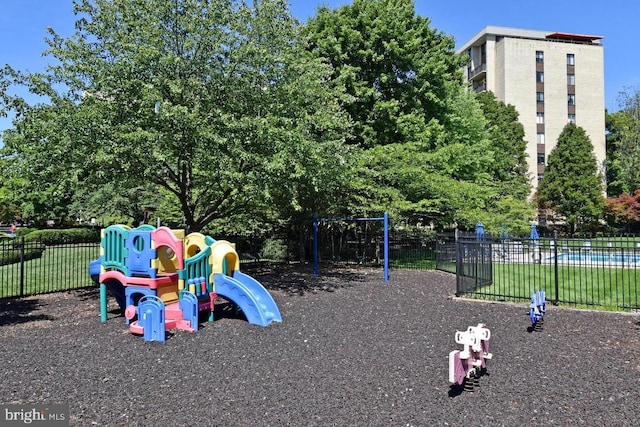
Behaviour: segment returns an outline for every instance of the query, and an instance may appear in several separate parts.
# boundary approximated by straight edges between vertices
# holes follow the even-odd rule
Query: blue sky
[[[618,109],[618,93],[626,88],[640,89],[640,58],[638,54],[637,41],[640,37],[640,2],[636,0],[610,0],[606,2],[594,0],[573,1],[565,0],[537,0],[533,1],[495,0],[488,2],[479,2],[475,0],[415,0],[416,13],[431,19],[431,27],[455,38],[458,47],[488,25],[540,30],[598,35],[603,37],[605,61],[605,106],[610,112]],[[49,61],[40,54],[45,50],[45,27],[50,26],[64,37],[72,34],[74,21],[72,0],[3,0],[0,16],[0,66],[7,64],[19,70],[39,71],[45,68]],[[292,14],[302,22],[314,15],[319,4],[333,8],[352,2],[344,0],[290,0]],[[0,131],[11,126],[10,119],[0,117]]]

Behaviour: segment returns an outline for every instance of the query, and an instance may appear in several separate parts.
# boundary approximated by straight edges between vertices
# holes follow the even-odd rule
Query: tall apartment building
[[[530,177],[534,192],[544,173],[547,158],[567,122],[573,122],[585,130],[591,141],[599,167],[604,168],[605,149],[604,54],[600,36],[529,30],[487,26],[459,49],[458,53],[468,53],[469,61],[466,73],[471,86],[476,92],[492,91],[498,100],[514,106],[524,127]]]

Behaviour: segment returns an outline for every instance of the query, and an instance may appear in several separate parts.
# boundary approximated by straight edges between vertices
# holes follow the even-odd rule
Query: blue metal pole
[[[318,276],[318,220],[317,215],[314,215],[313,220],[313,274]]]
[[[387,282],[389,281],[389,233],[388,218],[388,214],[386,211],[384,214],[384,250],[383,248],[384,254],[384,281]]]

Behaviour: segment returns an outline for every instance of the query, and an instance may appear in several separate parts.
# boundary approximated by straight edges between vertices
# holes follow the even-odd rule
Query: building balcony
[[[468,68],[468,79],[471,80],[476,80],[480,78],[484,79],[486,76],[486,63],[483,63],[477,67],[473,68],[474,69]]]
[[[485,81],[477,82],[474,81],[472,85],[473,89],[476,93],[478,93],[486,91],[486,83]]]

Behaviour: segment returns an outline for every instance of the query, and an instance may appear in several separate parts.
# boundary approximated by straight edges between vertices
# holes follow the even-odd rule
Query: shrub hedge
[[[23,237],[37,230],[37,228],[21,226],[16,229],[16,230],[14,234],[15,237]]]
[[[7,265],[20,262],[22,256],[25,261],[35,259],[41,257],[46,247],[43,243],[33,241],[24,243],[24,248],[22,248],[22,239],[16,240],[7,245],[6,242],[0,247],[0,266]]]
[[[36,230],[31,232],[25,236],[25,240],[30,242],[35,241],[43,243],[46,245],[51,245],[75,243],[95,243],[100,241],[100,228],[72,228],[70,229],[46,229]]]

